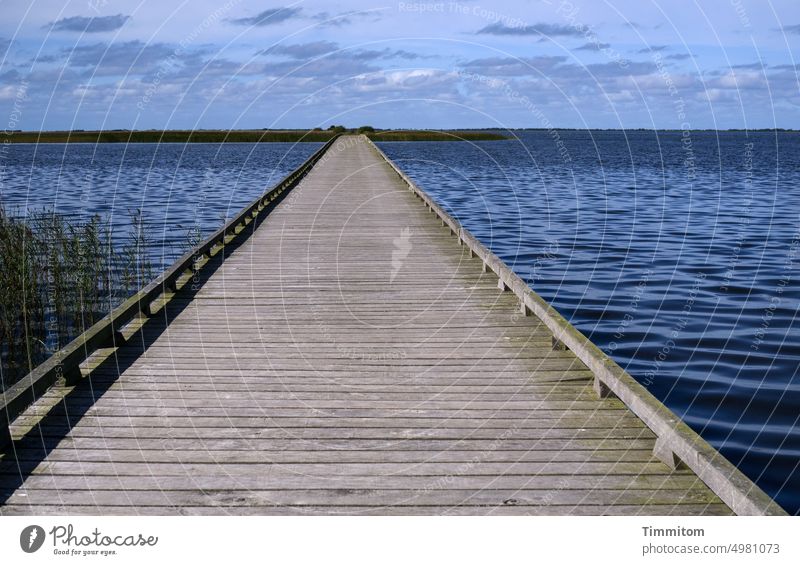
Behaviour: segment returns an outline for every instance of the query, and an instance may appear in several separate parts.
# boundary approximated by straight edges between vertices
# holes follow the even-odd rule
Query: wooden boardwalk
[[[237,249],[189,290],[178,292],[129,342],[104,361],[89,359],[90,376],[72,388],[54,387],[12,425],[13,446],[0,461],[0,514],[729,514],[732,510],[689,469],[673,470],[654,456],[655,436],[617,397],[598,398],[593,389],[593,373],[571,351],[552,348],[552,332],[535,316],[521,315],[517,296],[498,289],[498,279],[425,207],[365,137],[342,137],[294,190]]]

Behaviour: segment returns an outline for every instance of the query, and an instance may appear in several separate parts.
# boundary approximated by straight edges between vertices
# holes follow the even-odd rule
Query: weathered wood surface
[[[728,514],[731,510],[688,469],[671,470],[652,455],[656,436],[616,398],[598,399],[592,390],[592,373],[571,351],[553,350],[550,330],[535,317],[521,315],[515,295],[497,289],[497,279],[419,202],[372,146],[355,137],[343,137],[238,249],[193,290],[186,286],[120,348],[104,350],[84,364],[91,376],[72,388],[54,389],[15,422],[13,447],[0,460],[0,514]]]

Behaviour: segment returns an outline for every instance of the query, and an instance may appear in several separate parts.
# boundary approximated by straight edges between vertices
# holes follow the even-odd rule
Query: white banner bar
[[[71,563],[147,564],[164,563],[280,563],[397,565],[410,563],[473,564],[501,563],[505,565],[566,562],[605,563],[734,563],[799,564],[798,517],[781,518],[513,517],[0,517],[0,555],[4,564]]]

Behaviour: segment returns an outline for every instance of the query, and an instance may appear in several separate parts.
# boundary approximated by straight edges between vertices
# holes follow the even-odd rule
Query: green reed
[[[123,240],[115,245],[110,224],[97,215],[84,220],[75,219],[51,212],[42,212],[22,217],[8,214],[0,205],[0,390],[7,388],[60,348],[92,326],[122,300],[136,292],[154,277],[154,269],[148,253],[148,242],[143,216],[139,210],[131,212],[131,228]]]

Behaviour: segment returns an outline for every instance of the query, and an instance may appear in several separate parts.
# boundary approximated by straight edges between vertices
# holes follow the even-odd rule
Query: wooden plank
[[[584,439],[567,438],[561,439],[541,439],[534,441],[514,436],[503,437],[500,444],[497,439],[483,439],[466,436],[459,439],[447,439],[425,438],[387,442],[379,439],[319,439],[307,440],[295,438],[273,439],[260,438],[250,439],[218,439],[205,437],[175,438],[118,438],[104,437],[100,443],[93,437],[80,437],[69,436],[62,438],[33,437],[17,442],[19,449],[37,449],[51,451],[57,446],[67,450],[116,449],[131,449],[165,451],[201,450],[217,452],[260,451],[258,452],[311,450],[318,451],[358,451],[411,450],[439,452],[453,450],[466,450],[482,452],[498,449],[523,451],[530,450],[563,451],[589,449],[593,451],[608,450],[652,450],[652,437],[629,439],[612,438]],[[664,468],[665,475],[677,476],[681,473]],[[13,461],[13,453],[6,455]]]
[[[541,475],[530,477],[519,475],[477,476],[464,473],[459,476],[459,486],[463,489],[531,489],[548,490],[552,489],[569,490],[591,489],[596,490],[653,489],[689,490],[697,486],[698,480],[694,475],[614,475],[575,476],[567,475]],[[299,476],[254,476],[250,475],[233,477],[200,475],[194,478],[191,488],[202,490],[295,490],[332,488],[343,489],[366,489],[391,488],[391,480],[378,476],[341,476],[337,477]],[[139,490],[186,490],[186,484],[182,477],[154,475],[142,476],[110,475],[42,475],[32,475],[26,483],[26,489],[95,491],[106,490],[116,491]],[[431,477],[407,475],[403,477],[403,488],[411,490],[430,489]]]
[[[403,441],[416,439],[457,441],[466,438],[501,441],[511,433],[506,429],[484,427],[474,430],[466,430],[440,426],[434,429],[398,428],[364,428],[328,427],[292,429],[263,427],[259,429],[215,428],[196,427],[191,429],[170,427],[166,418],[163,426],[138,428],[131,425],[122,427],[111,427],[77,426],[68,431],[63,425],[43,425],[33,430],[34,434],[41,437],[61,438],[65,435],[74,438],[93,438],[99,442],[112,438],[124,438],[145,439],[149,438],[194,439],[299,439],[313,441],[331,439],[343,440],[372,439],[387,441]],[[636,427],[599,428],[558,428],[520,429],[513,433],[514,438],[534,443],[541,440],[556,439],[560,440],[577,439],[589,440],[598,439],[638,439],[643,438],[656,440],[652,431]]]
[[[397,481],[401,480],[397,475],[453,477],[453,470],[460,464],[438,463],[387,463],[376,461],[365,463],[295,463],[291,465],[264,463],[249,463],[243,464],[220,461],[208,464],[192,463],[181,464],[163,463],[129,463],[119,464],[86,461],[76,462],[48,461],[37,465],[32,462],[0,463],[0,473],[6,474],[16,472],[22,467],[34,474],[71,475],[95,474],[104,475],[159,475],[184,477],[188,488],[192,483],[192,479],[200,475],[259,476],[265,474],[276,476],[311,475],[325,477],[357,475],[371,475],[392,476]],[[664,474],[664,464],[659,462],[600,462],[592,461],[570,462],[528,462],[498,463],[479,461],[469,466],[469,474],[494,476],[503,475],[595,475],[618,474],[623,475]]]
[[[667,489],[643,490],[634,489],[616,490],[557,490],[549,489],[531,490],[515,489],[511,490],[481,489],[425,488],[417,490],[378,490],[329,488],[314,490],[174,490],[126,490],[122,495],[116,491],[33,490],[25,493],[14,493],[8,501],[12,504],[49,504],[56,495],[61,504],[70,505],[86,504],[87,500],[99,507],[125,505],[132,507],[161,506],[212,506],[225,505],[248,506],[253,505],[292,506],[338,506],[351,505],[380,507],[427,506],[456,507],[462,505],[496,507],[507,505],[511,506],[578,505],[589,502],[605,506],[638,504],[642,506],[664,504],[690,505],[715,503],[716,499],[710,491]],[[437,486],[435,481],[430,481],[429,487]]]
[[[262,452],[246,451],[235,452],[200,450],[170,451],[131,449],[106,450],[98,447],[74,452],[56,450],[47,457],[49,462],[97,462],[121,464],[126,463],[172,463],[187,464],[200,463],[207,464],[225,461],[239,463],[370,463],[379,455],[370,450],[340,452],[311,450]],[[516,451],[496,451],[477,455],[474,451],[461,451],[453,450],[433,452],[426,450],[409,450],[395,451],[384,449],[379,453],[382,463],[404,463],[409,464],[429,462],[469,463],[479,458],[496,463],[539,462],[579,462],[590,460],[597,462],[655,462],[652,450],[605,450],[597,452],[589,450],[544,451],[540,450]],[[42,454],[40,449],[17,449],[12,464],[17,463],[21,465],[38,460]]]
[[[442,415],[424,414],[431,417],[394,417],[356,416],[336,414],[318,418],[299,416],[286,417],[267,415],[256,417],[224,416],[216,417],[196,415],[186,416],[127,416],[111,417],[79,416],[61,419],[63,424],[75,428],[79,426],[83,429],[94,426],[104,429],[126,427],[153,428],[167,425],[174,430],[185,428],[196,429],[218,428],[225,429],[233,427],[243,430],[255,428],[261,430],[272,427],[284,429],[351,428],[380,429],[389,428],[430,429],[446,422],[448,429],[512,429],[525,430],[548,429],[555,427],[563,429],[603,429],[627,427],[632,428],[638,423],[632,418],[618,420],[612,416],[603,416],[593,413],[584,417],[524,419],[494,418],[476,423],[476,417],[465,414],[455,418]]]

